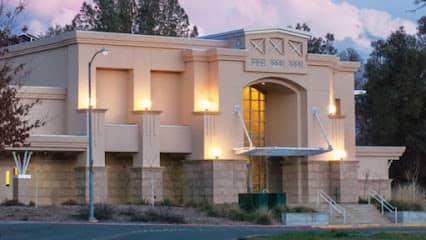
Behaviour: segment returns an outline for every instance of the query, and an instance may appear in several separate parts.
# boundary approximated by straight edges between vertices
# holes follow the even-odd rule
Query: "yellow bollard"
[[[8,188],[10,185],[10,172],[8,169],[5,173],[5,184]]]
[[[13,176],[16,176],[14,177],[18,176],[19,173],[18,168],[14,167],[13,170]]]

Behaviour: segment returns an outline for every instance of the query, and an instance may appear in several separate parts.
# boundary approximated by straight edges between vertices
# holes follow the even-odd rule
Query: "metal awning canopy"
[[[288,147],[274,146],[258,147],[254,146],[245,124],[243,117],[241,113],[241,107],[238,105],[234,106],[234,110],[238,115],[244,131],[246,138],[248,139],[249,145],[248,147],[239,147],[233,149],[235,153],[239,155],[252,156],[291,156],[300,157],[304,156],[317,155],[332,151],[333,148],[329,140],[325,130],[319,117],[317,108],[313,106],[312,111],[313,115],[317,122],[320,128],[321,132],[327,143],[329,147]]]
[[[321,148],[323,147],[315,148],[293,147],[281,147],[273,146],[271,147],[251,147],[253,148],[248,147],[234,148],[234,152],[239,155],[252,156],[280,156],[284,157],[289,156],[299,157],[306,156],[322,154],[334,150],[331,148]]]

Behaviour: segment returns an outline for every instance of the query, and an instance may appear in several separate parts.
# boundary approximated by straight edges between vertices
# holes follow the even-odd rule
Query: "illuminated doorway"
[[[255,147],[299,147],[306,146],[306,140],[303,136],[302,126],[305,126],[307,118],[301,116],[306,116],[305,107],[306,102],[303,89],[298,89],[286,80],[270,79],[266,79],[257,81],[243,89],[243,119],[249,135]],[[264,156],[252,155],[247,156],[249,162],[248,175],[248,192],[261,192],[265,191],[274,192],[282,192],[288,189],[291,179],[284,181],[283,170],[283,160],[295,160],[295,157],[270,155],[265,154]],[[246,148],[250,145],[246,136],[243,144]]]
[[[243,111],[244,121],[254,145],[260,147],[265,146],[265,126],[266,122],[265,117],[265,94],[253,87],[246,87],[243,91]],[[248,180],[249,192],[260,192],[268,188],[267,183],[267,169],[266,158],[261,156],[249,156],[249,174]],[[248,138],[247,140],[245,137],[244,146],[249,146]]]

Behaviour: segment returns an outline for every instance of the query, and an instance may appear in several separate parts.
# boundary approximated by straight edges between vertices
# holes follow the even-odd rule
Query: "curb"
[[[320,225],[314,226],[310,226],[312,227],[322,229],[354,229],[373,228],[387,228],[385,227],[394,228],[414,227],[426,227],[426,223],[424,224],[356,224],[336,225],[324,225],[318,226]]]

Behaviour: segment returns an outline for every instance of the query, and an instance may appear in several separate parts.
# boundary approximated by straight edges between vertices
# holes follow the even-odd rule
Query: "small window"
[[[341,99],[339,98],[335,98],[335,104],[334,102],[336,109],[336,116],[342,116],[341,105]]]

